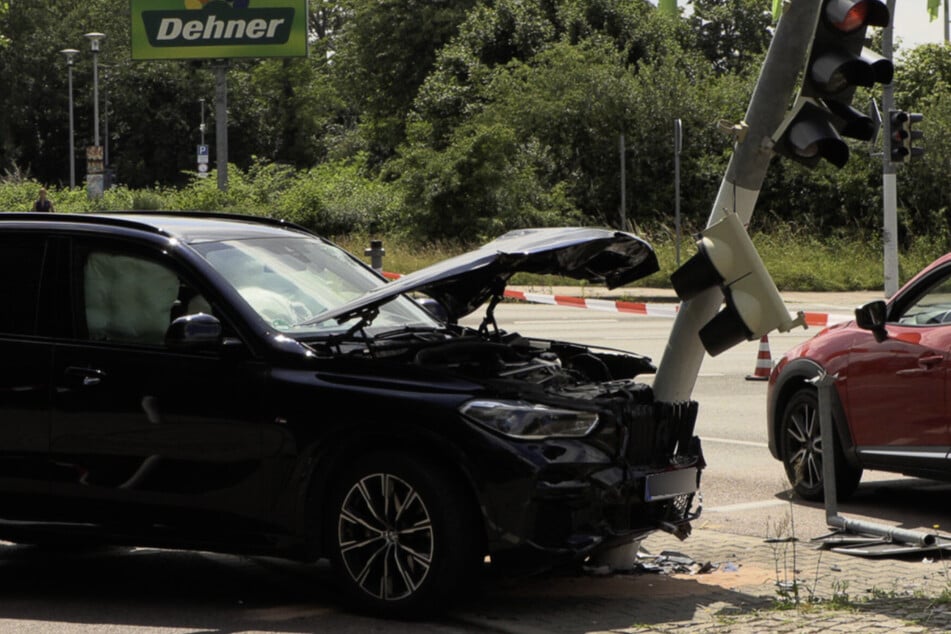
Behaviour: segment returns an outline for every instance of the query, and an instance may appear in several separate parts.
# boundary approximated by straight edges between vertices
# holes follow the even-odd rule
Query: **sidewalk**
[[[481,629],[518,634],[677,632],[687,634],[705,633],[934,632],[951,632],[951,569],[936,551],[902,558],[865,558],[818,549],[811,542],[768,543],[763,539],[734,535],[700,527],[682,542],[664,532],[651,535],[642,545],[642,551],[656,556],[666,551],[681,554],[698,565],[711,564],[709,572],[647,572],[517,580],[490,592],[484,614],[469,614],[462,620]]]

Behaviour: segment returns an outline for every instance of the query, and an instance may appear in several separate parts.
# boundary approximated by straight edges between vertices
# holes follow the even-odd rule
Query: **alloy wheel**
[[[808,489],[816,489],[822,485],[822,452],[821,435],[817,408],[808,399],[802,399],[788,412],[784,427],[787,461],[798,482]]]
[[[340,552],[348,574],[357,586],[374,598],[386,601],[397,601],[410,596],[419,588],[429,574],[434,552],[434,534],[431,515],[424,500],[416,489],[404,480],[389,473],[373,473],[363,477],[353,485],[344,497],[338,520],[337,538]]]

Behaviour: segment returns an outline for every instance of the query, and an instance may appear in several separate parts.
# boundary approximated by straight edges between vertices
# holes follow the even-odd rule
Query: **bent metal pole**
[[[820,369],[818,375],[808,381],[817,386],[818,408],[822,454],[822,477],[827,526],[848,533],[876,536],[888,539],[892,542],[931,548],[937,543],[937,534],[920,532],[865,521],[848,519],[838,514],[834,438],[835,431],[832,412],[833,406],[833,390],[837,375],[831,375]]]
[[[711,226],[729,212],[736,212],[744,225],[748,225],[772,155],[772,136],[783,121],[796,88],[798,77],[805,65],[810,42],[817,24],[823,0],[791,0],[779,21],[747,110],[743,135],[739,136],[707,224]],[[721,289],[714,287],[683,303],[676,317],[653,385],[656,399],[665,402],[689,401],[704,355],[704,349],[698,335],[699,329],[715,315],[723,299]]]

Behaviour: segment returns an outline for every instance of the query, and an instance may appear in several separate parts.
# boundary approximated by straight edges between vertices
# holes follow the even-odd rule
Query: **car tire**
[[[427,462],[395,452],[381,452],[365,456],[340,473],[333,488],[326,532],[330,557],[337,580],[356,608],[388,617],[410,618],[440,610],[457,597],[463,588],[476,580],[481,559],[479,513],[463,488],[447,471]]]
[[[822,501],[824,497],[823,466],[823,450],[821,441],[820,418],[817,392],[810,388],[803,388],[794,393],[787,401],[780,421],[779,438],[782,459],[787,476],[797,495],[804,499],[812,501]],[[844,500],[853,494],[861,480],[862,469],[854,467],[848,463],[843,453],[837,434],[834,439],[835,478],[837,499]]]

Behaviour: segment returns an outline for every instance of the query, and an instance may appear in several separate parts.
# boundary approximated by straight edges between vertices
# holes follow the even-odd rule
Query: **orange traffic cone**
[[[768,380],[772,367],[772,363],[769,345],[768,341],[768,337],[765,335],[761,338],[754,373],[746,377],[747,380]]]

